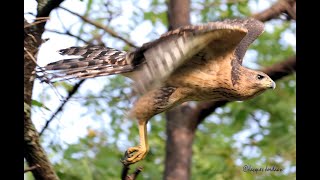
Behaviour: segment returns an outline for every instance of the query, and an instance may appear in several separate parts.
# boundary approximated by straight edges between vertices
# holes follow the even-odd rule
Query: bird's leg
[[[124,165],[129,165],[137,162],[143,159],[149,151],[149,147],[147,137],[147,131],[146,127],[148,120],[154,116],[154,115],[158,114],[171,107],[178,101],[183,97],[184,93],[180,90],[175,90],[178,88],[172,87],[161,87],[163,88],[153,90],[145,94],[137,100],[134,106],[131,110],[130,115],[138,120],[139,133],[140,141],[140,145],[135,147],[131,147],[126,151],[125,156],[122,161]]]
[[[140,144],[141,145],[129,148],[128,149],[125,153],[125,156],[122,162],[125,165],[129,165],[137,162],[141,160],[145,157],[148,152],[149,148],[147,137],[147,128],[146,130],[148,120],[139,120],[138,123],[139,130]]]

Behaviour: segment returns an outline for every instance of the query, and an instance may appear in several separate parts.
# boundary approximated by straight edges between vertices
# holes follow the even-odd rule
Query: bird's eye
[[[261,80],[265,77],[262,75],[257,75],[257,79],[260,80]]]

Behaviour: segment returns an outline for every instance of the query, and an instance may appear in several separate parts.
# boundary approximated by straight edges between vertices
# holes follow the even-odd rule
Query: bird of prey
[[[144,44],[140,47],[130,52],[120,51],[112,48],[100,46],[72,47],[60,50],[59,53],[63,55],[77,55],[81,57],[66,59],[51,63],[43,67],[45,74],[41,79],[48,82],[75,78],[80,79],[117,74],[121,74],[132,79],[134,88],[140,95],[130,112],[130,116],[138,121],[140,145],[128,149],[122,162],[126,165],[136,163],[145,157],[149,149],[146,127],[149,119],[156,115],[184,102],[191,101],[242,101],[253,97],[271,88],[275,89],[275,83],[269,76],[262,72],[246,68],[242,64],[243,58],[249,46],[264,30],[264,24],[252,18],[244,19],[230,19],[198,25],[184,26],[166,33],[156,40]]]

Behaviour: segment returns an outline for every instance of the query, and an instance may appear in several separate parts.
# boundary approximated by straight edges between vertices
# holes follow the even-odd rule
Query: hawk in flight
[[[249,46],[264,30],[264,24],[252,18],[247,19],[231,19],[199,25],[184,26],[164,34],[160,38],[145,44],[133,51],[127,52],[121,51],[111,48],[99,46],[73,47],[62,49],[58,52],[63,55],[78,55],[79,57],[57,61],[46,65],[41,72],[45,74],[39,79],[49,82],[75,78],[80,79],[117,74],[121,74],[133,80],[135,90],[139,92],[140,97],[135,103],[129,116],[137,120],[139,129],[140,145],[128,149],[123,160],[124,165],[136,163],[145,157],[149,148],[147,138],[146,126],[149,119],[158,114],[186,101],[242,101],[253,97],[271,88],[275,89],[275,83],[269,76],[262,72],[246,68],[242,64],[243,58]]]

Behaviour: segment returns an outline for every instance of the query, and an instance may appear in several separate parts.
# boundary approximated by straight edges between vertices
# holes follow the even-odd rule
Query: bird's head
[[[241,101],[242,100],[248,99],[256,96],[264,92],[265,90],[270,89],[275,89],[276,85],[274,81],[266,74],[260,71],[244,68],[241,71],[242,76],[241,74],[239,81],[236,86],[238,90],[242,97]]]

